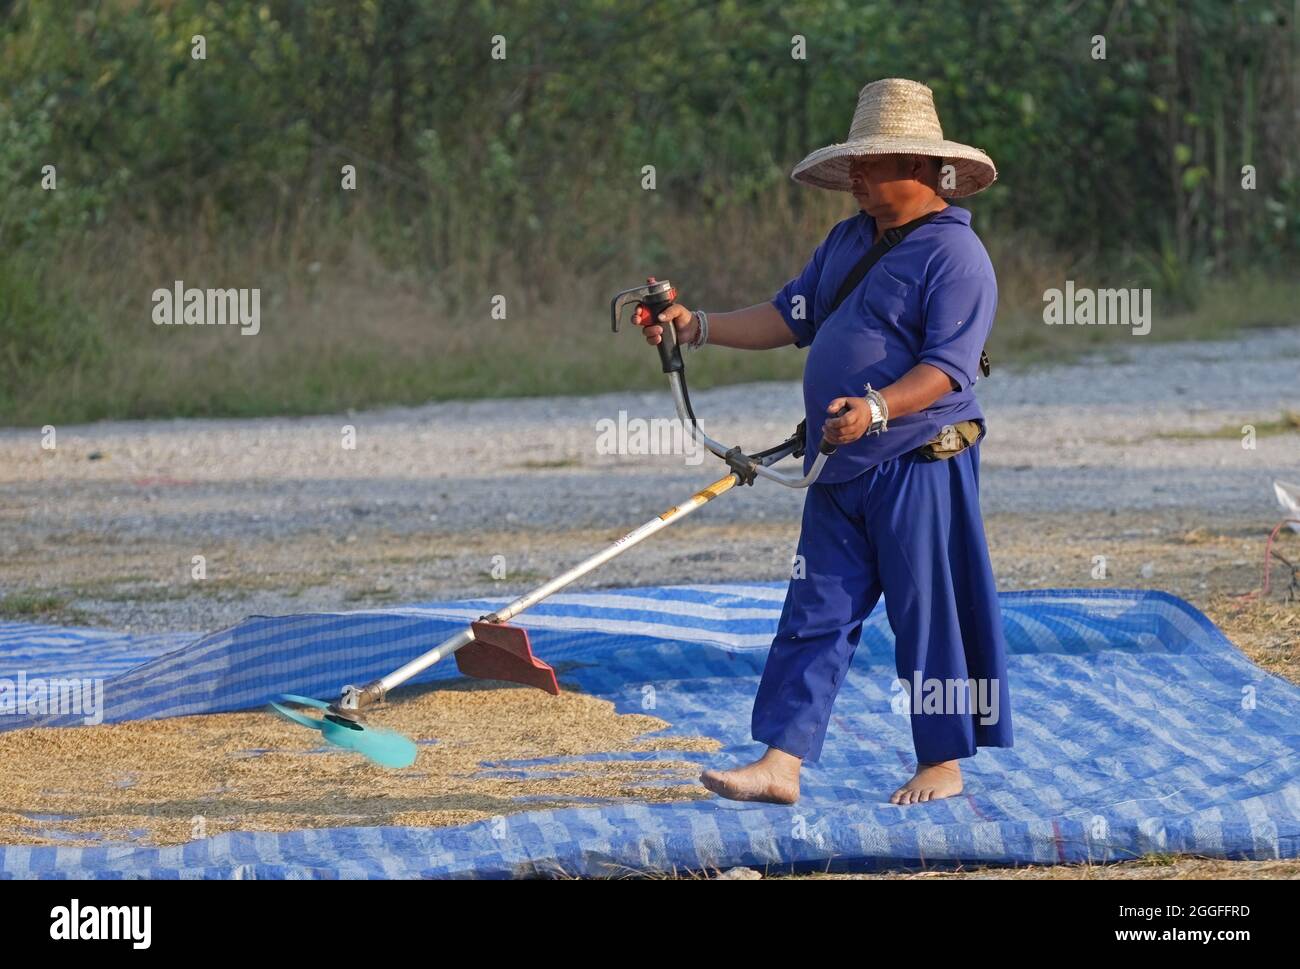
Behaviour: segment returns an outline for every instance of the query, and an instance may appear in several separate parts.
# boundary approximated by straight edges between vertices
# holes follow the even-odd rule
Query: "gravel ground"
[[[475,401],[310,418],[112,422],[56,428],[56,449],[43,450],[39,429],[0,430],[0,592],[58,595],[74,619],[140,631],[214,628],[254,613],[296,612],[473,594],[511,595],[717,478],[721,465],[672,454],[600,454],[598,420],[668,417],[672,406],[666,393]],[[992,429],[982,449],[983,503],[994,551],[1030,544],[1043,529],[1063,526],[1062,536],[1137,537],[1204,526],[1255,535],[1280,517],[1269,487],[1273,478],[1300,479],[1300,430],[1260,435],[1253,451],[1220,431],[1250,422],[1263,426],[1300,407],[1300,328],[1256,331],[1225,343],[1147,344],[1135,338],[1131,352],[1020,372],[1003,369],[978,386]],[[782,577],[796,537],[802,494],[763,482],[716,502],[592,576],[585,585]],[[715,437],[753,448],[782,440],[801,416],[798,384],[765,382],[695,393],[696,412]],[[207,559],[207,579],[190,579],[193,555]],[[505,579],[491,575],[495,555],[504,556]],[[343,446],[347,426],[355,428],[355,448]]]

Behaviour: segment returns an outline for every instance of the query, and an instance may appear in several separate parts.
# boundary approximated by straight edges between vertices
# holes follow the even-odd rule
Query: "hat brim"
[[[911,154],[938,157],[954,167],[955,185],[950,189],[941,186],[938,194],[945,198],[967,197],[982,191],[997,179],[997,170],[991,158],[981,150],[957,142],[886,138],[876,138],[865,141],[844,143],[828,146],[811,153],[793,169],[791,177],[798,182],[830,190],[853,191],[849,173],[849,160],[855,156],[886,154]]]

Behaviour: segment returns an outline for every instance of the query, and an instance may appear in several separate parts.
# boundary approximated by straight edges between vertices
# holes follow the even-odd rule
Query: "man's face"
[[[850,158],[849,171],[853,194],[861,209],[874,218],[889,217],[903,209],[915,199],[919,185],[912,175],[909,155],[867,155]]]

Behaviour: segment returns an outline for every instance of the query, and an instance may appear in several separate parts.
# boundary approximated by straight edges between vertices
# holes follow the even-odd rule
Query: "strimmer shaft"
[[[504,623],[662,529],[688,515],[711,500],[726,492],[739,482],[738,475],[731,473],[697,492],[686,501],[671,508],[628,533],[608,547],[504,607],[484,617],[485,622]],[[474,637],[471,629],[467,628],[398,669],[360,689],[347,687],[337,705],[341,711],[354,711],[378,701],[391,690],[470,643]]]

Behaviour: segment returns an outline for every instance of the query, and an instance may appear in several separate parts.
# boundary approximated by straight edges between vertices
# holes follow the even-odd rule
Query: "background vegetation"
[[[852,199],[792,185],[787,173],[807,151],[844,138],[860,86],[882,76],[909,76],[933,87],[947,135],[987,149],[1001,169],[997,185],[968,203],[998,268],[1002,298],[992,351],[996,365],[1133,336],[1100,328],[1046,328],[1041,322],[1042,290],[1074,278],[1079,285],[1155,287],[1154,339],[1220,333],[1234,326],[1295,321],[1300,185],[1296,156],[1300,51],[1293,0],[1010,0],[1006,2],[833,0],[521,0],[330,0],[261,2],[0,0],[0,422],[34,424],[115,416],[293,413],[442,397],[587,391],[659,384],[652,356],[632,336],[607,334],[608,297],[650,274],[674,279],[687,304],[722,310],[764,300],[801,267],[832,221],[852,213]],[[219,327],[154,327],[149,294],[179,279],[198,287],[260,287],[263,330],[253,338]],[[802,356],[795,350],[760,355],[723,351],[698,359],[696,383],[797,375]],[[41,190],[42,165],[57,166],[58,190]],[[357,166],[357,190],[340,189],[342,165]],[[490,299],[505,295],[509,318],[492,320]],[[807,59],[791,58],[792,36],[806,37]],[[642,189],[642,166],[656,166],[656,190]],[[1256,166],[1257,189],[1242,189],[1245,164]],[[206,38],[206,60],[190,56],[195,34]],[[1091,57],[1095,34],[1106,37],[1106,60]],[[505,37],[506,59],[492,59],[493,35]]]

